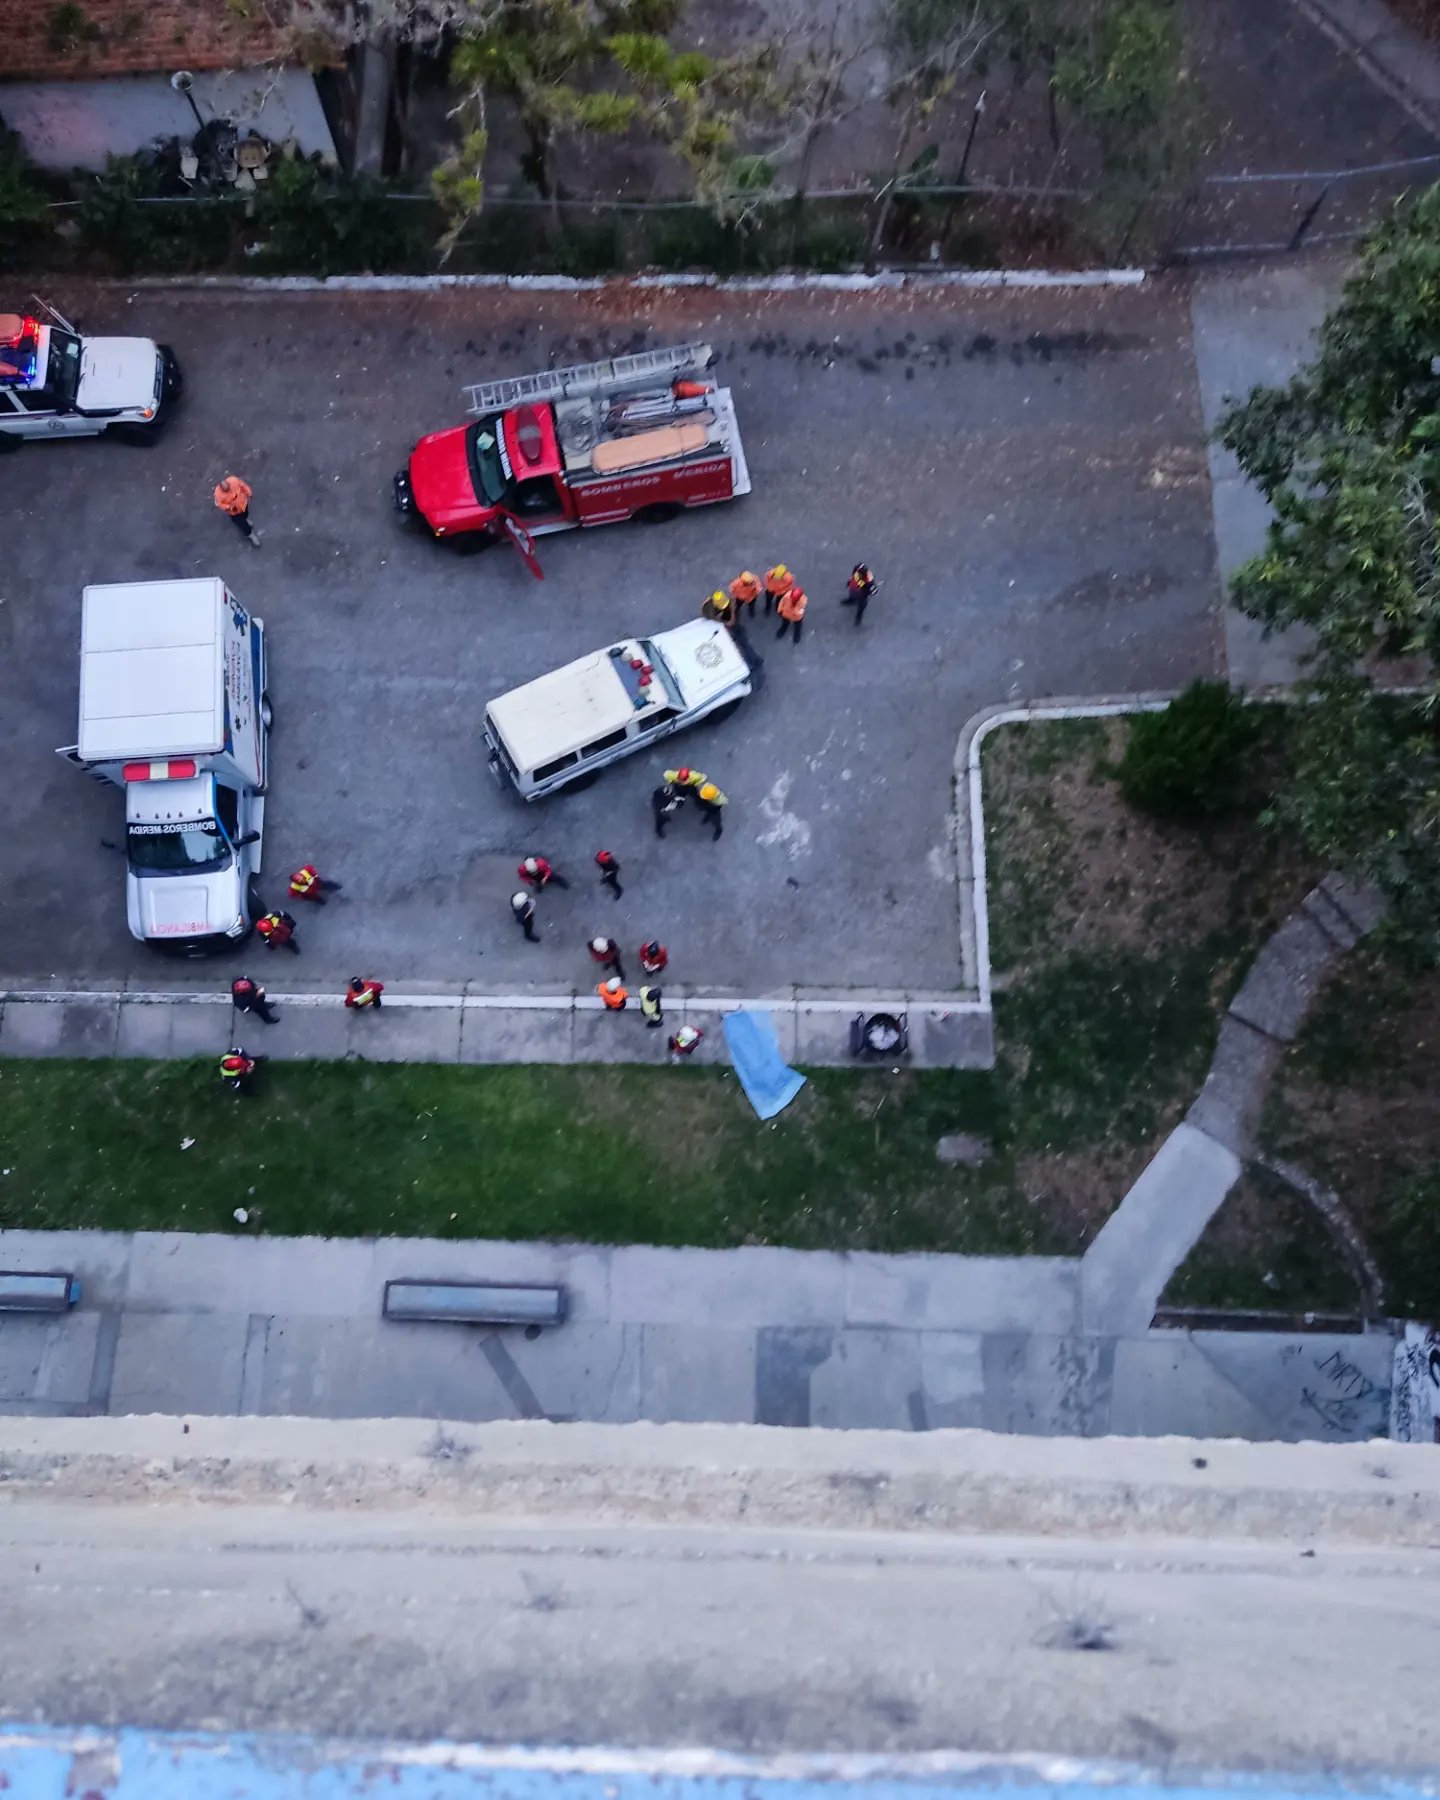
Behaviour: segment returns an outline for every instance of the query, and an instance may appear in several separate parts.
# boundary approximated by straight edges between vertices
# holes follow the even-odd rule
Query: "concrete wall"
[[[190,137],[196,129],[194,115],[184,97],[170,87],[167,75],[157,74],[87,81],[17,82],[0,86],[0,119],[19,134],[32,161],[49,168],[104,168],[106,156],[135,153],[157,138]],[[302,152],[336,160],[336,147],[311,75],[302,70],[250,70],[196,74],[193,95],[203,119],[229,117],[277,142],[294,136]]]

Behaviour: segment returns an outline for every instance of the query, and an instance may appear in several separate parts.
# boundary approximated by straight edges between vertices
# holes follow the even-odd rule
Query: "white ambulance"
[[[249,614],[218,578],[87,586],[83,593],[78,743],[58,751],[96,778],[123,788],[126,797],[127,921],[133,937],[163,949],[194,956],[239,943],[253,924],[252,882],[260,871],[271,712],[267,689],[267,650],[263,621]]]
[[[37,303],[49,316],[0,312],[0,451],[18,448],[22,441],[108,434],[132,443],[154,444],[182,385],[179,367],[171,350],[145,338],[83,336],[59,314]]]
[[[754,678],[747,658],[727,628],[701,618],[643,639],[624,640],[514,689],[487,704],[484,729],[492,772],[508,777],[527,802],[591,778],[600,769],[705,718],[726,714],[752,691]]]

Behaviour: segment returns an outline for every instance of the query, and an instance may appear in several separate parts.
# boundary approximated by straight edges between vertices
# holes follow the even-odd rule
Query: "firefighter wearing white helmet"
[[[540,940],[534,924],[536,909],[535,901],[529,893],[522,890],[512,894],[510,902],[515,920],[520,926],[527,941],[538,943]]]

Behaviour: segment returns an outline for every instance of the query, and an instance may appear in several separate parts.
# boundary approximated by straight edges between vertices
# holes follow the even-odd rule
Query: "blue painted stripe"
[[[1213,1771],[1172,1783],[1155,1771],[1048,1756],[1004,1758],[941,1753],[891,1757],[862,1755],[747,1757],[701,1751],[515,1750],[450,1744],[408,1745],[329,1742],[305,1737],[0,1726],[0,1789],[7,1800],[280,1800],[472,1800],[483,1793],[495,1800],[846,1800],[846,1794],[872,1800],[1012,1800],[1021,1789],[1055,1800],[1210,1800],[1219,1792],[1256,1800],[1436,1800],[1435,1783],[1378,1776],[1274,1775]]]

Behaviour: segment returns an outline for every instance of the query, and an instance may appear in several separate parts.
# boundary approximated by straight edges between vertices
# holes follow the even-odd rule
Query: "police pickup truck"
[[[0,452],[17,448],[23,440],[93,436],[105,433],[128,442],[154,444],[181,387],[180,370],[171,349],[144,338],[84,336],[59,314],[37,302],[48,318],[42,320],[37,313],[0,313]]]

